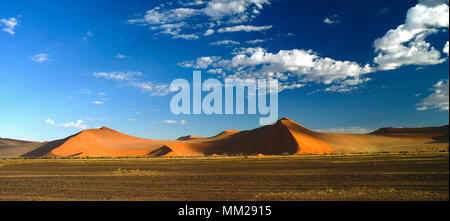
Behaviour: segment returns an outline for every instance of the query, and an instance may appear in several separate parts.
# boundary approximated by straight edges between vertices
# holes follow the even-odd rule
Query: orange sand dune
[[[303,127],[288,119],[285,118],[278,121],[273,125],[264,126],[250,131],[221,133],[219,135],[203,141],[203,147],[198,146],[195,148],[202,150],[204,154],[208,155],[217,154],[223,155],[226,154],[255,154],[273,155],[280,154],[317,154],[330,153],[332,150],[328,145],[316,139],[309,134],[308,130],[304,130]]]
[[[287,118],[283,118],[274,124],[242,132],[234,130],[225,131],[215,136],[206,138],[191,136],[180,137],[176,140],[155,140],[133,137],[105,127],[98,129],[85,130],[79,133],[63,139],[44,143],[30,147],[23,148],[15,153],[27,151],[18,156],[27,157],[140,157],[147,156],[160,157],[183,156],[202,156],[235,155],[239,154],[252,155],[309,154],[340,153],[373,152],[426,151],[448,150],[448,126],[428,128],[383,128],[370,134],[337,134],[316,132],[308,129]],[[0,145],[0,156],[5,155]],[[10,152],[14,147],[8,146]]]
[[[220,133],[215,136],[214,136],[210,138],[215,138],[228,136],[241,132],[237,130],[227,130],[225,131],[224,131]]]
[[[92,129],[86,130],[67,138],[60,140],[50,142],[29,153],[22,155],[25,157],[29,157],[42,156],[46,157],[61,156],[70,156],[83,157],[87,156],[92,157],[119,157],[130,156],[128,157],[146,156],[153,151],[165,145],[166,141],[161,141],[145,139],[130,136],[105,127],[98,129]]]

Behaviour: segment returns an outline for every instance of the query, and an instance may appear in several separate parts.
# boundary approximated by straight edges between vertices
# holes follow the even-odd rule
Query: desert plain
[[[59,140],[44,142],[31,142],[0,138],[0,200],[13,201],[35,200],[40,201],[217,201],[358,201],[384,200],[391,201],[448,200],[449,180],[448,125],[423,128],[382,128],[368,134],[331,134],[310,130],[285,117],[274,124],[248,131],[229,130],[207,138],[187,135],[176,140],[162,141],[133,137],[105,127],[87,130]]]

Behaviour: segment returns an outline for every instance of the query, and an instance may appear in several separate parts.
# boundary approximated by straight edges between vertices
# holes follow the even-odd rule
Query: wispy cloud
[[[333,128],[325,129],[317,129],[316,131],[327,133],[340,133],[357,134],[365,134],[369,133],[373,131],[372,129],[363,128],[358,126],[354,126],[350,127]]]
[[[199,36],[196,34],[177,34],[173,36],[174,39],[178,39],[193,40],[199,39]]]
[[[391,12],[390,8],[388,7],[386,7],[382,9],[377,13],[378,16],[386,14]]]
[[[70,128],[70,127],[74,128],[87,129],[88,127],[84,122],[83,120],[78,120],[75,122],[65,123],[59,124],[54,121],[50,119],[47,119],[46,122],[47,124],[56,126],[61,127]]]
[[[248,32],[259,31],[263,31],[271,29],[272,27],[271,25],[267,26],[261,26],[243,25],[239,25],[237,26],[227,27],[219,29],[217,32],[221,33],[232,32],[242,32],[240,31]]]
[[[214,33],[213,27],[228,24],[238,24],[251,21],[259,15],[264,6],[270,4],[270,0],[212,0],[210,1],[203,1],[179,2],[182,7],[174,7],[176,4],[172,2],[165,3],[146,11],[145,15],[126,21],[130,24],[134,24],[140,26],[150,26],[150,30],[158,31],[158,34],[166,34],[170,35],[174,38],[181,38],[190,40],[197,39],[202,35],[207,36]],[[192,31],[196,31],[196,33],[185,33],[186,28]],[[202,30],[199,34],[198,30]]]
[[[168,120],[161,122],[165,124],[175,125],[179,124],[180,125],[184,125],[188,122],[185,120],[178,121],[174,120]]]
[[[119,52],[116,56],[116,58],[121,59],[129,59],[130,57],[120,53]]]
[[[93,101],[90,103],[95,104],[104,104],[104,102],[100,101]]]
[[[143,74],[140,72],[95,72],[94,71],[93,76],[99,78],[111,79],[119,81],[126,81],[135,79],[136,76],[140,76]]]
[[[170,92],[169,88],[169,84],[165,83],[161,83],[149,81],[142,81],[139,77],[144,75],[140,72],[95,72],[91,74],[95,77],[109,79],[121,82],[124,82],[124,85],[134,87],[139,89],[143,92],[148,93],[152,96],[165,96]]]
[[[210,45],[216,46],[223,45],[238,45],[241,43],[236,41],[230,40],[220,40],[222,41],[218,41],[210,43]]]
[[[178,64],[179,66],[189,68],[203,69],[207,68],[215,63],[220,60],[220,57],[214,56],[210,56],[212,57],[202,57],[198,58],[194,61],[185,61]]]
[[[167,121],[163,121],[163,123],[168,124],[175,124],[179,123],[175,120],[165,120]]]
[[[89,89],[83,88],[85,89],[81,89],[80,92],[80,93],[85,94],[91,94],[91,90]]]
[[[94,36],[93,32],[89,30],[82,39],[82,40],[85,44],[88,40],[88,39],[93,37]]]
[[[0,19],[0,26],[3,26],[2,30],[12,35],[16,34],[15,33],[14,29],[19,23],[17,19],[18,18],[13,17],[12,18],[6,19],[4,18]]]
[[[50,55],[46,53],[42,53],[32,56],[30,56],[30,59],[35,62],[40,63],[47,61],[51,60],[50,59]]]
[[[169,94],[170,91],[169,84],[163,83],[143,82],[130,82],[129,85],[130,85],[141,90],[142,91],[148,93],[150,93],[151,96],[164,96],[168,94]]]
[[[196,0],[186,1],[182,1],[180,0],[179,3],[184,6],[197,6],[206,4],[208,2],[205,0]]]
[[[253,39],[255,40],[250,40],[246,41],[246,43],[251,44],[257,44],[266,42],[266,39]]]
[[[337,24],[341,23],[338,19],[339,16],[336,13],[335,15],[328,17],[324,18],[323,22],[327,24]]]

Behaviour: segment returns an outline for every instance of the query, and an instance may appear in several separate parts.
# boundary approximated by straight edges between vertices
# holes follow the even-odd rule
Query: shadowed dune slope
[[[240,132],[241,131],[235,130],[227,130],[225,131],[224,131],[220,133],[215,136],[209,138],[219,138],[233,135]]]
[[[337,153],[373,152],[432,151],[448,150],[448,125],[441,127],[417,128],[383,128],[368,134],[341,134],[323,133],[310,130],[287,118],[283,118],[272,125],[265,126],[252,130],[239,132],[235,130],[224,131],[215,136],[207,138],[188,136],[182,137],[176,140],[155,140],[133,137],[105,127],[98,129],[89,129],[63,139],[49,142],[14,145],[0,145],[0,156],[16,157],[20,156],[25,157],[134,157],[152,156],[157,157],[183,156],[228,155],[244,154],[249,155],[312,154]]]
[[[38,143],[32,142],[30,143],[21,144],[13,145],[0,145],[0,158],[16,158],[20,157],[24,154],[34,150],[38,148],[42,145],[42,143]]]
[[[1,138],[0,136],[0,145],[16,145],[23,144],[34,143],[36,142],[25,141],[12,139],[6,138]]]
[[[177,139],[175,140],[181,141],[192,140],[201,139],[205,139],[201,137],[188,135],[189,136],[184,136],[180,137]]]
[[[77,133],[77,134],[70,136],[66,138],[49,142],[45,142],[41,145],[35,149],[20,156],[23,157],[35,157],[48,156],[52,156],[51,151],[52,151],[62,145],[67,141],[73,137],[74,137],[80,134],[81,133]]]
[[[230,133],[223,133],[209,139],[204,140],[205,147],[203,152],[208,155],[217,154],[261,154],[268,155],[291,154],[319,154],[332,152],[330,148],[327,144],[322,142],[311,135],[309,130],[286,118],[283,118],[274,124],[261,127],[254,130]]]
[[[19,157],[23,154],[31,151],[37,148],[43,144],[38,142],[33,142],[20,140],[4,138],[0,138],[0,158],[15,158]]]
[[[382,135],[406,135],[410,136],[415,135],[419,135],[423,136],[424,135],[428,136],[429,135],[433,136],[434,135],[438,135],[447,134],[448,137],[449,129],[449,125],[443,125],[445,126],[437,127],[433,127],[413,128],[395,128],[391,127],[383,128],[377,130],[369,134]]]
[[[168,155],[179,156],[212,155],[258,154],[270,155],[289,154],[312,154],[335,153],[381,152],[422,151],[435,151],[448,150],[448,125],[442,127],[395,129],[397,128],[391,128],[389,133],[384,132],[379,134],[374,133],[368,134],[342,134],[322,133],[310,130],[287,118],[283,118],[274,124],[243,132],[235,131],[225,131],[213,137],[187,140],[183,142],[167,144],[165,147]]]

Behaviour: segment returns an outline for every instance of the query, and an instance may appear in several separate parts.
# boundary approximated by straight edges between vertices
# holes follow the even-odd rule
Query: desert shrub
[[[119,168],[113,172],[114,174],[119,175],[137,175],[135,176],[144,175],[154,175],[158,173],[157,171],[144,170],[136,169],[125,169]]]
[[[283,151],[282,156],[287,156],[292,155],[287,152],[284,152]]]

